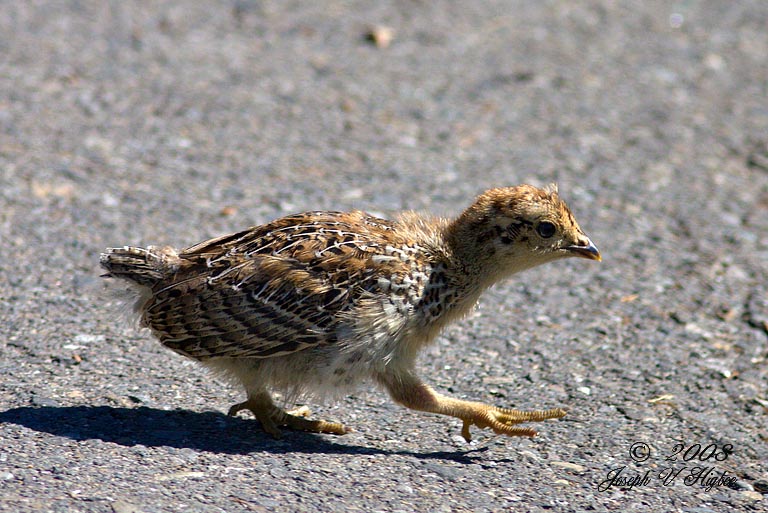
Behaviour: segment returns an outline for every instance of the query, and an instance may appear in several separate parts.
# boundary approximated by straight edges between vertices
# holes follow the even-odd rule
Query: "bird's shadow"
[[[124,408],[105,406],[72,406],[68,407],[48,406],[30,407],[13,408],[0,413],[0,424],[5,423],[20,425],[33,430],[79,441],[95,439],[130,447],[135,446],[187,448],[207,452],[231,454],[245,454],[264,451],[278,454],[291,453],[357,454],[364,455],[389,454],[409,455],[422,459],[440,459],[463,463],[476,463],[476,455],[488,448],[475,448],[453,451],[416,452],[404,450],[393,450],[336,443],[330,436],[291,431],[281,440],[275,440],[265,434],[254,420],[231,417],[214,411],[198,412],[186,410],[162,410],[148,407]]]

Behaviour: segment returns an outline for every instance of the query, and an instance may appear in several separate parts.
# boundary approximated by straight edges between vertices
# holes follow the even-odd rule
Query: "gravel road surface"
[[[0,2],[0,510],[9,512],[472,511],[648,511],[697,513],[768,510],[768,116],[768,1],[568,1],[177,1],[70,1]],[[583,227],[602,251],[604,262],[566,261],[529,271],[485,294],[475,313],[448,329],[420,360],[421,374],[441,393],[521,408],[566,407],[567,418],[543,423],[535,439],[503,438],[476,430],[473,443],[464,443],[457,420],[404,410],[372,387],[336,403],[310,405],[317,416],[348,423],[356,432],[340,437],[289,432],[279,442],[264,435],[253,418],[224,416],[242,394],[135,329],[99,276],[98,253],[107,246],[155,244],[182,246],[302,210],[360,208],[386,217],[405,208],[454,215],[485,188],[522,183],[557,183]]]

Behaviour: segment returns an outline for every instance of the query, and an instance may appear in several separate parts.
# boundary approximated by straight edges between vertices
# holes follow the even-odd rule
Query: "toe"
[[[302,416],[290,415],[286,414],[281,423],[293,429],[309,432],[343,435],[349,432],[350,430],[340,423],[329,422],[321,420],[311,420]]]
[[[311,410],[305,405],[300,407],[286,412],[286,414],[295,416],[299,417],[303,417],[308,418],[311,414]]]

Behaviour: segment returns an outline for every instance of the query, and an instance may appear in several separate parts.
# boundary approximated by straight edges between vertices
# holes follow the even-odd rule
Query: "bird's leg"
[[[246,410],[251,412],[261,424],[263,429],[275,439],[280,439],[282,435],[280,430],[274,419],[279,416],[281,411],[273,402],[268,392],[265,391],[254,395],[249,395],[246,401],[233,405],[228,412],[228,416],[236,416],[239,411]]]
[[[440,395],[413,375],[406,374],[380,376],[380,380],[395,401],[411,409],[452,416],[463,420],[463,425],[461,433],[465,440],[471,441],[470,426],[474,425],[480,428],[490,428],[496,433],[511,436],[524,436],[533,437],[538,433],[533,429],[516,426],[520,423],[560,418],[567,414],[561,409],[523,411],[512,409],[501,408],[477,402],[466,401]]]
[[[249,396],[246,401],[234,405],[228,410],[228,415],[234,416],[241,410],[250,410],[261,424],[263,429],[275,439],[280,439],[282,435],[279,426],[285,426],[297,430],[311,432],[343,435],[350,431],[343,424],[324,421],[308,419],[310,412],[306,406],[287,412],[275,405],[267,391],[263,391]]]

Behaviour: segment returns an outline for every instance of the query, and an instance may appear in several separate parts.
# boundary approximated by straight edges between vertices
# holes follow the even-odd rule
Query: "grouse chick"
[[[249,409],[272,436],[280,437],[280,426],[307,431],[340,434],[348,432],[344,424],[309,419],[307,408],[288,412],[273,403],[272,391],[279,391],[292,400],[302,395],[339,396],[361,381],[372,380],[385,388],[396,402],[412,409],[458,417],[463,421],[462,436],[470,441],[470,425],[507,435],[534,436],[537,431],[517,424],[563,417],[563,409],[520,411],[442,396],[421,381],[414,372],[416,355],[449,323],[468,313],[484,290],[500,280],[531,267],[567,257],[601,260],[599,251],[580,228],[554,186],[544,189],[524,185],[487,190],[455,219],[436,218],[409,212],[389,221],[361,212],[305,212],[203,242],[182,250],[158,246],[110,248],[99,258],[108,276],[131,281],[138,296],[135,308],[142,322],[166,347],[193,359],[243,385],[248,399],[229,408],[230,416]]]

